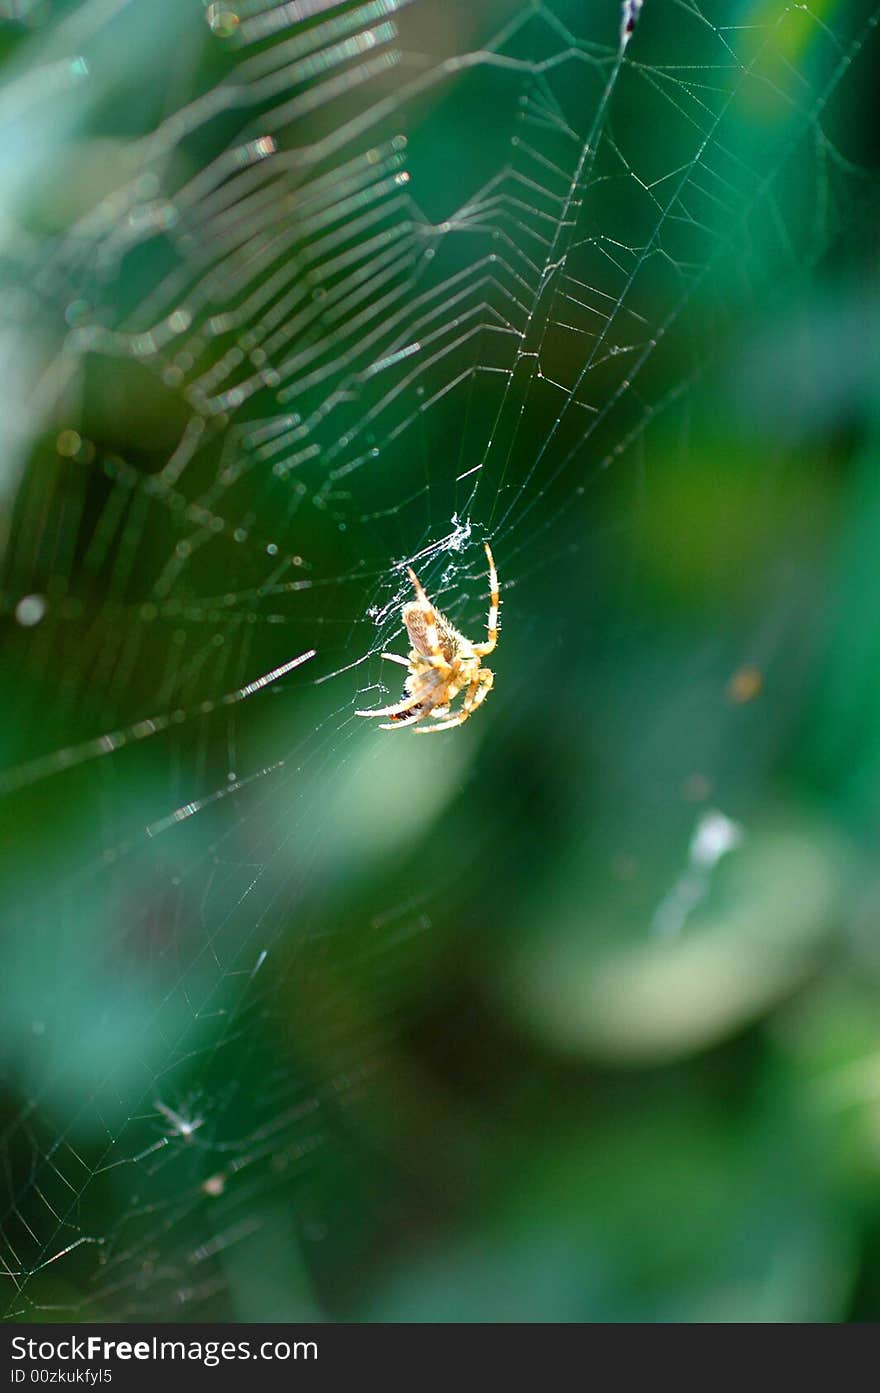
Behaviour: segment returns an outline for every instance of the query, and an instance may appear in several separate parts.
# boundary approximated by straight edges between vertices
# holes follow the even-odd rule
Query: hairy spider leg
[[[494,682],[494,674],[487,669],[478,672],[473,679],[466,695],[464,704],[459,712],[453,717],[435,724],[420,726],[415,733],[432,733],[459,726],[465,722],[479,706],[492,689]]]
[[[490,608],[488,619],[488,633],[487,640],[481,643],[472,645],[475,654],[481,657],[486,656],[492,652],[496,646],[498,635],[498,618],[500,599],[499,594],[497,573],[491,549],[488,543],[484,543],[484,548],[489,564]]]
[[[437,685],[436,670],[427,665],[427,685],[421,683],[421,689],[416,692],[410,692],[402,701],[380,708],[356,711],[356,715],[364,717],[393,716],[401,715],[418,706],[422,706],[433,687]],[[396,729],[403,722],[396,722],[391,728]],[[426,666],[429,661],[425,659]]]
[[[381,724],[377,729],[395,731],[410,726],[423,719],[427,713],[421,709],[421,704],[413,712],[415,713],[390,722]],[[372,715],[378,713],[365,713]]]
[[[395,730],[415,724],[434,712],[435,708],[430,704],[431,694],[438,685],[442,685],[442,679],[438,679],[436,669],[428,666],[427,671],[415,669],[415,675],[423,679],[423,687],[419,694],[406,703],[406,708],[412,713],[406,716],[405,711],[399,715],[393,714],[390,723],[380,725],[378,729]],[[420,662],[428,663],[428,659],[420,659]],[[370,712],[365,714],[373,715],[378,713]],[[445,712],[448,714],[448,705]]]
[[[450,713],[450,708],[452,704],[471,679],[459,677],[447,683],[443,703],[433,707],[425,714],[430,716],[434,719],[446,719]]]
[[[411,710],[414,706],[421,705],[423,701],[423,694],[418,696],[410,695],[400,702],[380,708],[365,710],[359,710],[354,713],[358,716],[367,717],[389,716],[398,715]]]
[[[472,681],[465,698],[462,708],[453,716],[447,719],[441,720],[432,725],[423,725],[414,733],[431,733],[453,728],[461,725],[468,719],[477,702],[471,695],[481,687],[481,679],[478,674]]]

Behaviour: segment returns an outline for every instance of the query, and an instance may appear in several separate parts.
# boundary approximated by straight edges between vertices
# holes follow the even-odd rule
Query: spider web
[[[870,180],[835,134],[838,106],[867,58],[878,13],[868,4],[578,3],[289,0],[212,4],[89,1],[40,11],[9,6],[4,148],[4,598],[7,615],[4,862],[9,920],[0,953],[8,1000],[2,1028],[7,1098],[2,1232],[8,1315],[193,1318],[264,1313],[241,1273],[265,1263],[293,1317],[320,1309],[321,1272],[348,1243],[366,1247],[394,1221],[391,1176],[406,1171],[407,1135],[432,1127],[395,1041],[420,1015],[418,992],[456,925],[510,914],[502,884],[511,826],[481,791],[483,773],[528,759],[528,729],[560,708],[573,719],[589,658],[589,617],[609,601],[592,593],[590,556],[642,515],[653,460],[687,453],[704,379],[723,361],[744,318],[816,262],[864,201]],[[376,731],[353,711],[397,699],[402,674],[378,655],[402,649],[399,614],[412,564],[436,603],[471,638],[486,626],[485,538],[493,545],[504,599],[495,691],[468,728],[432,742]],[[554,604],[561,591],[583,597],[574,637]],[[678,922],[692,878],[656,911]],[[633,574],[623,565],[615,582],[624,603]]]

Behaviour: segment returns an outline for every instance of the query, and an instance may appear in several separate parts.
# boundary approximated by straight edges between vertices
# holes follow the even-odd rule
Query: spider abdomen
[[[409,602],[402,607],[402,619],[412,646],[421,655],[426,657],[431,656],[431,647],[427,619],[420,605],[416,602]],[[457,649],[459,636],[446,618],[438,611],[434,611],[432,616],[440,652],[447,661],[451,661]]]

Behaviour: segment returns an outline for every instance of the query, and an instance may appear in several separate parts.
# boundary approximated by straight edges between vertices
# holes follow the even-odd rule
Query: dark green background
[[[209,32],[200,5],[130,5],[95,31],[64,31],[79,6],[42,5],[1,30],[11,112],[2,144],[10,223],[3,254],[8,384],[26,423],[10,455],[0,732],[9,787],[0,827],[6,923],[0,945],[4,1214],[9,1312],[20,1318],[836,1321],[877,1318],[880,1298],[880,610],[877,364],[876,35],[869,5],[826,0],[809,15],[770,3],[677,5],[650,0],[615,79],[616,7],[555,3],[503,45],[512,65],[478,64],[417,95],[403,92],[422,60],[379,76],[369,98],[389,97],[389,117],[317,165],[317,176],[403,133],[408,199],[375,226],[416,225],[420,253],[401,304],[494,254],[522,277],[471,288],[459,311],[485,327],[405,386],[364,435],[372,462],[329,485],[326,456],[377,407],[387,380],[373,377],[316,432],[324,453],[285,476],[253,462],[212,506],[228,527],[172,574],[166,568],[224,463],[243,458],[238,430],[284,410],[269,387],[212,429],[173,499],[156,484],[191,414],[168,362],[84,349],[70,328],[145,329],[155,286],[206,250],[192,224],[108,256],[108,234],[81,219],[146,170],[170,199],[228,146],[256,135],[274,101],[252,101],[152,150],[142,137],[252,57]],[[494,692],[476,720],[434,742],[378,731],[352,714],[398,691],[377,653],[402,650],[400,563],[450,534],[454,514],[473,529],[462,549],[431,551],[418,568],[430,592],[471,637],[485,621],[483,537],[492,539],[505,601]],[[519,8],[426,1],[398,14],[403,52],[440,58],[481,48]],[[563,247],[593,309],[536,291],[565,182],[510,144],[514,135],[570,174],[585,139],[595,147]],[[511,349],[486,304],[521,325],[501,284],[534,308],[522,345],[540,344],[543,382],[479,371],[424,412],[418,406],[465,369],[509,364]],[[282,152],[322,140],[367,105],[355,89],[274,132]],[[739,826],[742,841],[694,886],[688,848],[701,819],[716,809]],[[338,381],[332,301],[303,336],[328,345],[331,375],[293,403],[306,418]],[[435,229],[505,167],[507,200],[447,235]],[[27,85],[50,58],[86,56],[89,80],[44,94]],[[317,658],[261,694],[229,706],[221,698],[310,647]],[[517,116],[553,101],[575,134],[571,141]],[[13,617],[24,594],[45,596],[46,617],[30,628]],[[672,897],[698,900],[676,934],[661,931]],[[571,33],[595,61],[540,62],[572,50]],[[292,561],[278,589],[267,540]],[[109,731],[126,737],[96,758],[87,742]],[[293,194],[277,213],[295,228],[305,205]],[[162,828],[169,813],[205,799],[198,814]],[[476,493],[455,477],[484,459]],[[161,730],[137,740],[134,724],[158,716]]]

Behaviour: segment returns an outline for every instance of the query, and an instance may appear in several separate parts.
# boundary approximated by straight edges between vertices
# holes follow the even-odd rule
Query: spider
[[[481,666],[482,659],[493,651],[497,644],[499,599],[497,574],[490,546],[484,543],[489,569],[490,601],[487,640],[474,644],[458,632],[440,612],[435,610],[414,571],[406,568],[417,599],[402,605],[402,620],[413,647],[407,657],[385,652],[381,657],[408,668],[404,698],[398,703],[378,709],[357,712],[357,716],[390,718],[380,729],[395,730],[416,724],[431,716],[435,723],[417,726],[417,733],[431,733],[462,725],[484,700],[493,687],[494,673]],[[455,714],[450,714],[451,702],[466,688],[463,704]]]

